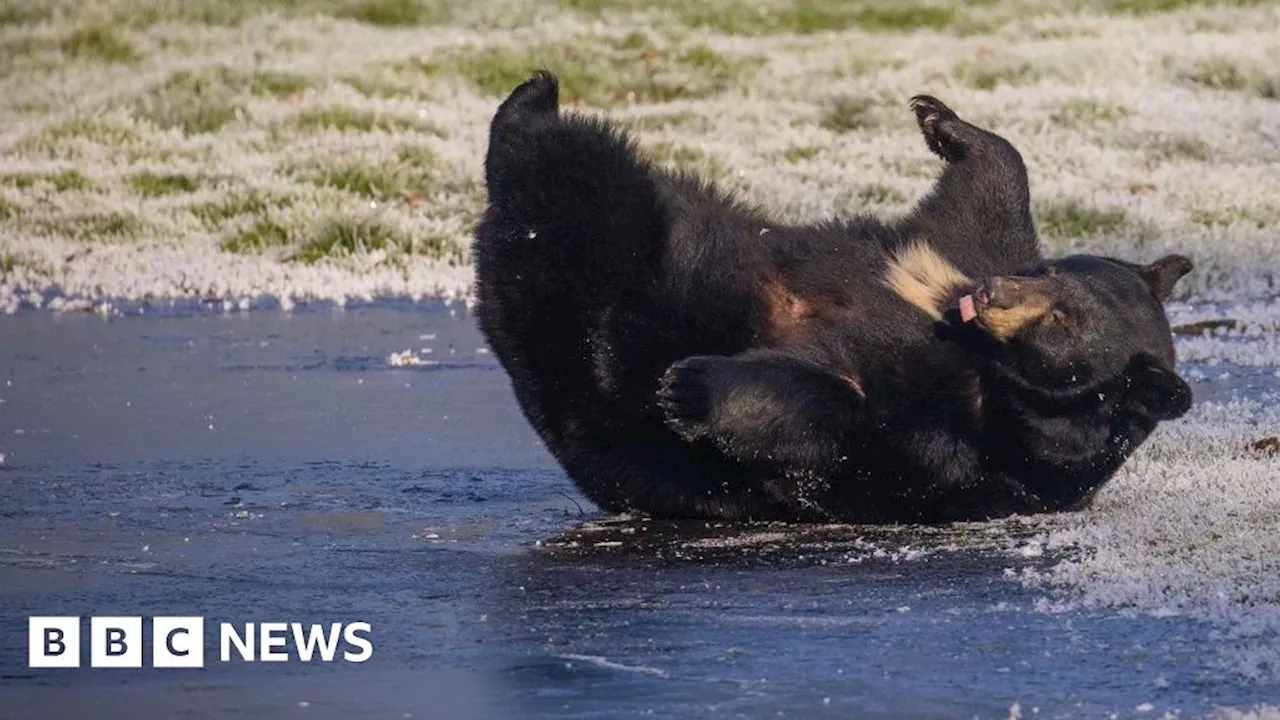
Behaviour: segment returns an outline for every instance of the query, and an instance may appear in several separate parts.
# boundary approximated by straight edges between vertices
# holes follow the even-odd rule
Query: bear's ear
[[[1166,368],[1157,358],[1142,352],[1132,360],[1126,372],[1129,383],[1129,396],[1156,420],[1167,420],[1179,418],[1190,409],[1193,397],[1190,387],[1173,370]]]
[[[1167,299],[1176,283],[1180,278],[1192,270],[1194,266],[1191,260],[1185,256],[1173,254],[1159,259],[1146,266],[1139,266],[1135,269],[1147,284],[1156,298],[1162,302]]]

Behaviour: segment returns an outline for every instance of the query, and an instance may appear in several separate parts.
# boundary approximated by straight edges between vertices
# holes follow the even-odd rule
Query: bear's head
[[[1048,397],[1069,398],[1104,387],[1122,386],[1130,405],[1155,421],[1180,417],[1191,407],[1192,391],[1176,373],[1170,326],[1162,305],[1179,279],[1193,268],[1189,258],[1172,254],[1145,266],[1096,256],[1072,256],[1048,262],[1022,275],[993,277],[979,283],[970,296],[962,300],[961,312],[991,340],[984,351],[997,371],[1015,383]]]

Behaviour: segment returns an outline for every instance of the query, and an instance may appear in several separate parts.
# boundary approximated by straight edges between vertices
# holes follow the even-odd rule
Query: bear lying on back
[[[480,327],[506,370],[527,418],[580,489],[605,509],[642,511],[656,516],[873,522],[938,522],[1080,508],[1162,420],[1180,417],[1191,404],[1191,390],[1175,373],[1174,349],[1162,302],[1192,263],[1176,254],[1145,265],[1086,255],[1046,261],[1038,250],[1023,159],[1005,139],[966,123],[937,99],[921,96],[911,103],[927,145],[947,163],[935,187],[906,218],[891,223],[865,217],[801,227],[779,224],[696,178],[656,168],[640,156],[625,135],[599,119],[559,113],[557,79],[540,72],[514,91],[494,117],[485,169],[490,201],[476,238]]]

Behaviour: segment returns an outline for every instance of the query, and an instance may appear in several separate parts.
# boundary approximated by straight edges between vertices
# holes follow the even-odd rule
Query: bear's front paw
[[[715,362],[713,358],[695,356],[677,362],[671,365],[661,378],[657,396],[657,404],[664,414],[666,424],[684,440],[693,441],[706,437],[709,433],[712,404],[710,377]]]

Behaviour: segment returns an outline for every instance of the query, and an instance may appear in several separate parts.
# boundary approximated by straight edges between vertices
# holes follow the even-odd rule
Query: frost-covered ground
[[[791,220],[811,220],[841,213],[902,211],[928,187],[939,166],[920,143],[904,101],[925,90],[947,99],[966,116],[1008,135],[1026,154],[1046,243],[1055,251],[1081,247],[1145,259],[1176,248],[1200,263],[1185,292],[1216,299],[1272,293],[1280,223],[1280,8],[1272,3],[1238,1],[1217,7],[1190,0],[960,3],[715,0],[703,3],[621,0],[502,0],[465,4],[431,0],[102,0],[0,1],[0,308],[17,304],[174,296],[215,297],[249,305],[266,296],[294,300],[468,294],[469,230],[483,204],[481,169],[487,122],[498,100],[532,68],[546,65],[562,74],[569,99],[633,125],[658,159],[706,172]]]
[[[1159,615],[1185,615],[1209,622],[1217,630],[1221,652],[1206,661],[1233,674],[1268,683],[1280,682],[1280,341],[1280,304],[1273,300],[1260,302],[1214,303],[1174,303],[1169,310],[1174,324],[1187,329],[1204,320],[1230,320],[1235,326],[1175,337],[1182,372],[1202,396],[1214,398],[1196,405],[1185,419],[1163,425],[1099,495],[1093,507],[1085,513],[1045,518],[1044,548],[1069,552],[1070,559],[1045,572],[1024,572],[1021,577],[1029,585],[1065,590],[1056,602],[1045,602],[1045,610],[1085,607],[1110,607]]]
[[[441,0],[106,0],[0,1],[0,307],[107,308],[116,300],[214,298],[227,309],[388,296],[468,296],[471,280],[468,232],[484,203],[481,169],[488,120],[500,96],[538,65],[560,73],[569,100],[628,123],[658,160],[704,172],[792,221],[863,212],[900,213],[929,186],[939,167],[918,140],[905,98],[926,91],[1013,140],[1028,162],[1043,241],[1053,253],[1084,249],[1140,260],[1177,250],[1196,259],[1172,313],[1177,323],[1231,317],[1237,328],[1178,339],[1187,376],[1198,384],[1267,383],[1237,402],[1200,404],[1188,420],[1166,425],[1085,514],[1045,520],[1047,547],[1079,549],[1076,558],[1024,581],[1056,589],[1045,609],[1077,604],[1190,615],[1216,625],[1230,670],[1274,683],[1280,676],[1280,458],[1256,441],[1280,434],[1275,391],[1280,352],[1276,270],[1280,260],[1280,5],[1242,1],[1213,5],[1192,0],[925,2],[595,0],[452,2]]]
[[[1067,589],[1060,602],[1045,602],[1045,610],[1084,607],[1122,608],[1159,615],[1185,615],[1210,622],[1218,632],[1221,650],[1205,662],[1254,680],[1273,683],[1280,679],[1280,452],[1251,449],[1262,434],[1273,434],[1280,426],[1279,394],[1269,393],[1257,400],[1198,404],[1186,420],[1166,425],[1126,466],[1087,513],[1050,519],[1044,540],[1047,550],[1066,550],[1079,558],[1063,562],[1044,573],[1023,573],[1025,583]]]

